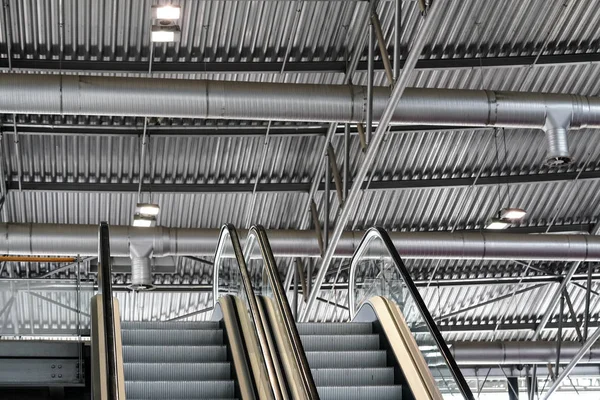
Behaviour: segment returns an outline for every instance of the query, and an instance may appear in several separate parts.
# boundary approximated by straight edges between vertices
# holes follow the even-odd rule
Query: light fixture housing
[[[522,219],[527,213],[525,210],[518,208],[504,208],[502,209],[501,209],[499,214],[501,219],[505,219],[513,221],[517,221]]]
[[[144,216],[156,216],[159,214],[160,208],[158,204],[148,203],[137,203],[136,208],[136,213],[141,215]]]
[[[139,214],[135,214],[133,220],[133,226],[136,227],[152,227],[156,225],[156,219],[152,216],[144,216]]]
[[[151,37],[151,41],[155,43],[162,43],[177,42],[180,40],[181,34],[180,28],[178,25],[174,24],[169,21],[160,21],[160,24],[156,24],[152,26]]]
[[[152,6],[152,16],[154,19],[165,20],[178,20],[181,15],[181,8],[177,6],[168,5],[162,6],[154,5],[156,6]]]
[[[486,229],[495,230],[499,230],[506,229],[511,226],[511,221],[509,220],[494,217],[490,219],[487,223],[485,227]]]

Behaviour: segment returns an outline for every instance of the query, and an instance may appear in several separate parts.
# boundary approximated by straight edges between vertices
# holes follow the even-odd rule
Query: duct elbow
[[[568,132],[571,127],[578,129],[576,118],[574,119],[575,114],[573,104],[566,104],[562,102],[553,100],[553,98],[546,99],[546,119],[543,129],[545,133],[548,144],[548,150],[546,160],[547,165],[553,167],[569,164],[573,162],[568,145]]]

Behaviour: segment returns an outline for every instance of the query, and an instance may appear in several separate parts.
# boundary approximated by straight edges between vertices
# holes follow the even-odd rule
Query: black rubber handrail
[[[99,229],[99,237],[98,258],[99,262],[98,269],[98,275],[99,291],[102,296],[102,308],[104,316],[104,332],[106,347],[106,351],[104,355],[107,369],[107,396],[108,400],[120,400],[120,395],[117,368],[117,349],[114,319],[114,307],[112,291],[112,277],[110,253],[110,245],[109,228],[107,222],[101,222]]]
[[[436,343],[462,395],[468,400],[474,400],[473,394],[449,349],[444,339],[411,277],[403,261],[388,234],[384,229],[377,227],[372,227],[364,235],[352,258],[350,275],[351,279],[349,289],[349,300],[354,298],[355,272],[353,268],[355,264],[355,257],[362,255],[363,251],[363,246],[367,245],[374,235],[380,239],[383,243],[387,252],[392,259],[408,290]],[[353,309],[354,306],[351,302],[349,306]]]
[[[260,250],[263,261],[264,271],[266,271],[269,282],[273,290],[273,295],[278,312],[283,318],[285,331],[289,342],[292,348],[294,359],[297,368],[300,372],[304,392],[307,398],[317,400],[319,397],[300,337],[289,303],[287,296],[283,288],[277,266],[268,238],[266,231],[261,225],[251,227],[248,233],[247,244],[249,243],[252,236],[255,240]]]

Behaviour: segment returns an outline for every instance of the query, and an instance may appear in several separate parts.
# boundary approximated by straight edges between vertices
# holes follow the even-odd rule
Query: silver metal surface
[[[480,232],[391,232],[390,236],[398,252],[403,258],[414,259],[514,260],[583,261],[600,261],[600,236],[551,234],[541,235],[494,233]],[[24,224],[0,224],[0,253],[11,255],[41,255],[64,256],[78,254],[84,257],[97,254],[96,226],[91,225]],[[219,229],[177,228],[137,228],[129,226],[111,226],[111,255],[115,257],[130,256],[130,249],[134,240],[142,240],[147,243],[153,257],[178,256],[212,256],[218,242]],[[321,253],[316,235],[313,230],[266,230],[275,257],[320,257]],[[364,231],[346,231],[341,233],[338,245],[332,253],[332,257],[348,258],[352,256],[363,235]],[[248,230],[239,230],[240,237],[245,238]]]

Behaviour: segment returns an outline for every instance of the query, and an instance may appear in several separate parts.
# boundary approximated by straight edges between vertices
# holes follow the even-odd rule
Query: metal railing
[[[281,382],[279,381],[274,361],[269,350],[269,342],[265,326],[252,285],[236,229],[232,224],[227,224],[222,227],[215,255],[215,259],[213,275],[213,298],[214,306],[217,305],[220,295],[220,269],[223,264],[225,250],[227,246],[232,246],[226,250],[232,250],[235,262],[228,266],[231,268],[237,265],[241,287],[238,288],[238,294],[246,300],[250,315],[253,321],[259,344],[266,366],[268,376],[275,399],[284,399],[280,386]],[[231,277],[228,283],[228,292],[224,294],[231,294],[231,288],[234,283]]]
[[[353,257],[350,268],[349,287],[349,302],[351,318],[354,318],[356,312],[362,303],[372,297],[379,295],[389,298],[398,306],[414,336],[418,345],[420,341],[418,335],[427,334],[428,339],[433,340],[437,351],[441,356],[445,365],[449,371],[460,394],[467,400],[474,400],[473,395],[446,343],[401,258],[386,231],[380,228],[371,228],[365,234]],[[372,280],[370,287],[364,282],[358,287],[357,282],[357,271],[361,262],[366,262],[368,267],[372,266],[375,260],[384,260],[384,267],[376,266],[374,271],[377,275]],[[356,297],[356,290],[367,291],[359,302]],[[410,324],[418,325],[419,329],[415,330]],[[430,370],[436,367],[430,364]],[[403,293],[409,296],[402,297]],[[369,254],[370,250],[374,254]]]
[[[295,363],[296,372],[298,370],[303,396],[308,399],[318,399],[319,397],[307,359],[302,344],[286,293],[282,285],[281,280],[275,259],[273,255],[266,231],[262,226],[252,226],[249,231],[244,250],[244,255],[246,259],[246,263],[250,264],[250,258],[256,257],[255,250],[259,249],[262,260],[262,270],[258,275],[262,276],[263,284],[267,284],[270,291],[270,297],[261,286],[261,295],[273,298],[277,314],[281,316],[285,335],[285,339],[288,343],[293,353],[293,360]]]

